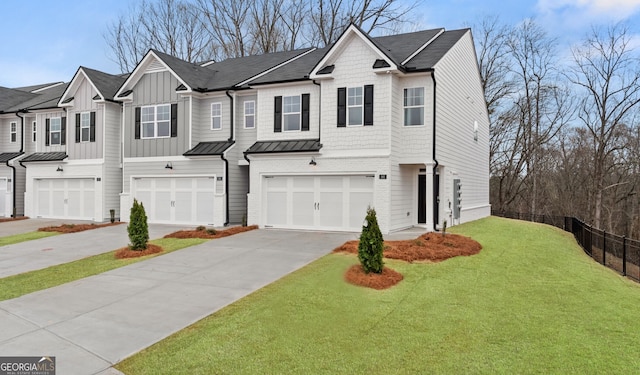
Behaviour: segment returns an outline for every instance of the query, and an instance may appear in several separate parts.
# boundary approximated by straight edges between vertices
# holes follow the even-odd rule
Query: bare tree
[[[627,26],[619,24],[603,29],[594,28],[582,44],[572,49],[573,65],[567,77],[576,85],[580,96],[579,119],[589,131],[593,142],[592,150],[593,166],[592,171],[594,198],[593,223],[597,228],[601,226],[603,203],[603,194],[608,187],[606,177],[614,166],[614,155],[625,146],[616,140],[620,133],[619,129],[628,121],[640,102],[640,67],[638,57],[630,46],[631,38]]]

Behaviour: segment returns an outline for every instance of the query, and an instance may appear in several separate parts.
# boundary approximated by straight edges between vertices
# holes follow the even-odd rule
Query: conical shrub
[[[362,266],[365,273],[381,273],[384,265],[383,260],[384,240],[378,224],[375,209],[369,207],[367,210],[367,214],[363,225],[358,248],[358,258]]]
[[[141,251],[146,249],[149,236],[148,226],[146,213],[143,204],[138,202],[134,197],[134,200],[130,215],[130,220],[127,229],[131,244],[128,246],[132,250],[136,250]]]

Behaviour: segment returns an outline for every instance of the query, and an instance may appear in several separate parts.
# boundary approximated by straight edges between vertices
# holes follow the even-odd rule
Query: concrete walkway
[[[126,223],[118,225],[75,233],[65,234],[0,247],[0,278],[61,264],[117,249],[128,245],[129,242]],[[184,228],[180,226],[149,224],[150,239],[155,239]],[[29,219],[10,223],[24,222],[22,228],[34,228],[20,233],[36,230],[41,227],[52,225],[59,225],[63,222],[40,221],[42,219]],[[3,227],[9,223],[2,223]]]
[[[58,374],[112,374],[118,372],[109,368],[123,359],[184,328],[221,308],[326,254],[346,240],[357,239],[356,233],[333,233],[268,230],[256,230],[212,241],[53,288],[37,292],[18,298],[0,302],[0,356],[55,356]]]

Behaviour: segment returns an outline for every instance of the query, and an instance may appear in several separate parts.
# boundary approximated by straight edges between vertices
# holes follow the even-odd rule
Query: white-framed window
[[[162,105],[141,107],[141,119],[142,137],[143,139],[156,138],[166,138],[170,137],[171,127],[171,106],[167,103],[166,105]]]
[[[248,129],[252,129],[255,128],[255,101],[245,101],[244,104],[244,127]]]
[[[37,138],[37,123],[36,121],[32,121],[32,142],[36,142]]]
[[[211,129],[214,130],[221,130],[222,128],[222,103],[212,103],[211,106]]]
[[[363,125],[363,87],[351,87],[347,89],[347,126],[354,126]]]
[[[286,131],[301,131],[301,98],[298,94],[298,96],[283,96],[282,108],[283,130]]]
[[[17,122],[11,122],[10,125],[10,142],[13,143],[17,142]]]
[[[49,144],[52,145],[60,145],[61,143],[61,129],[62,127],[61,122],[61,118],[59,117],[53,117],[55,118],[50,118],[50,140]]]
[[[80,138],[81,142],[89,142],[90,140],[90,113],[88,112],[84,112],[80,114]]]
[[[414,88],[404,88],[404,126],[415,126],[424,125],[424,87],[416,87]]]

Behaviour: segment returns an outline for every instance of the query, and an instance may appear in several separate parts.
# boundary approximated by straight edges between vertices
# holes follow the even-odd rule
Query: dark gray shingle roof
[[[27,162],[48,161],[61,161],[68,157],[65,152],[39,152],[28,155],[20,161],[22,162]]]
[[[31,110],[44,109],[57,108],[58,101],[66,89],[69,83],[60,85],[40,91],[37,95],[26,101],[17,104],[5,110],[5,112],[16,112],[25,109]]]
[[[6,153],[0,153],[0,163],[5,163],[10,160],[11,160],[25,153],[21,152],[8,152]]]
[[[54,82],[50,83],[42,84],[27,86],[15,88],[17,90],[23,91],[26,92],[31,92],[36,91],[43,88],[64,83],[62,82]]]
[[[469,29],[462,29],[458,30],[446,31],[408,62],[404,65],[409,69],[422,69],[434,67],[451,48],[461,39],[463,35],[469,31]]]
[[[371,38],[372,42],[389,57],[393,60],[396,65],[400,65],[406,59],[423,45],[444,29],[434,29],[402,34]]]
[[[105,100],[113,100],[116,93],[121,86],[123,84],[127,77],[126,75],[113,75],[96,70],[84,67],[82,67],[83,70],[88,77],[93,83],[102,96],[103,95]]]
[[[214,141],[212,142],[200,142],[194,147],[183,154],[185,156],[200,156],[217,155],[221,155],[230,147],[235,143],[232,141]]]
[[[250,148],[245,151],[245,154],[274,153],[304,152],[317,152],[323,147],[319,140],[289,140],[287,141],[259,141],[253,144]]]
[[[329,48],[326,47],[321,49],[317,49],[263,76],[251,81],[250,84],[261,84],[279,82],[295,81],[307,79],[311,71],[315,66],[325,55]]]
[[[28,92],[21,91],[16,89],[12,89],[3,87],[0,87],[0,113],[5,112],[10,112],[9,109],[19,104],[19,103],[27,101],[37,96],[37,94],[33,94]]]

